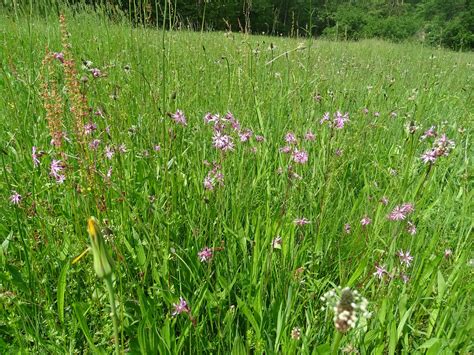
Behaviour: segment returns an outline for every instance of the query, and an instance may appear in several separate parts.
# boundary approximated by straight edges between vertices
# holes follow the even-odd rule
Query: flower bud
[[[110,255],[107,248],[102,234],[98,225],[97,221],[94,217],[90,217],[88,220],[87,232],[88,231],[91,243],[91,248],[93,253],[94,263],[94,268],[96,273],[99,278],[103,278],[107,277],[111,275],[113,270],[113,263]]]

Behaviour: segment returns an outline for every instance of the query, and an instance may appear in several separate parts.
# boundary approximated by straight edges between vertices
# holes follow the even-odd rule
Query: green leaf
[[[261,335],[260,328],[255,318],[247,304],[237,297],[238,305],[239,309],[242,310],[243,313],[246,318],[249,322],[256,333],[258,339]]]
[[[244,344],[241,338],[237,335],[234,340],[231,353],[233,355],[237,355],[246,354],[247,352]]]
[[[84,313],[85,313],[82,307],[79,303],[74,303],[72,306],[77,320],[80,327],[90,347],[94,353],[98,352],[98,350],[95,346],[89,329],[86,321],[84,317]]]
[[[403,332],[403,329],[409,317],[410,317],[415,305],[412,305],[404,314],[401,319],[397,329],[397,341],[399,340]]]
[[[363,259],[359,264],[357,268],[352,275],[347,284],[348,287],[352,287],[356,281],[364,271],[366,267],[368,259]]]
[[[428,340],[418,347],[418,351],[420,349],[428,349],[432,347],[434,345],[439,342],[439,339],[437,338],[433,338]]]
[[[28,287],[21,274],[19,270],[15,267],[13,265],[7,264],[6,267],[7,271],[11,274],[13,284],[19,289],[24,292],[28,292],[29,291]]]
[[[440,303],[441,302],[445,292],[446,288],[446,283],[442,274],[441,271],[438,270],[437,278],[438,284],[438,303]]]

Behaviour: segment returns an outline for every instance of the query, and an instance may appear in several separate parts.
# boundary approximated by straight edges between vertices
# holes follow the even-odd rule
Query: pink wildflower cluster
[[[58,184],[60,184],[64,182],[66,177],[63,173],[64,168],[64,164],[60,161],[62,160],[57,160],[53,159],[50,166],[50,175],[55,179]]]
[[[346,123],[350,121],[349,119],[349,115],[347,112],[343,114],[339,111],[337,111],[337,112],[333,114],[333,118],[331,120],[331,116],[329,112],[325,113],[320,121],[320,124],[325,124],[323,123],[328,122],[330,126],[334,127],[337,129],[342,129]]]
[[[208,262],[212,259],[213,255],[213,251],[212,249],[208,247],[204,247],[201,251],[198,252],[198,257],[201,262]]]
[[[298,142],[296,135],[292,132],[288,132],[285,136],[285,142],[288,144],[278,149],[282,153],[287,154],[291,153],[292,161],[298,164],[305,164],[308,160],[308,154],[305,150],[296,148],[296,145]],[[315,138],[313,133],[309,132],[305,136],[305,140],[311,140]],[[310,139],[307,138],[309,133]]]
[[[84,125],[84,134],[86,135],[90,135],[97,130],[97,126],[94,122],[90,121]]]
[[[444,133],[443,135],[436,139],[432,148],[428,150],[420,157],[424,164],[428,163],[433,164],[439,157],[444,156],[448,156],[450,152],[455,146],[454,141],[448,139]]]
[[[233,151],[235,147],[234,136],[235,134],[236,139],[243,143],[251,141],[250,140],[255,133],[250,129],[246,128],[242,128],[240,123],[231,112],[228,112],[222,117],[218,114],[207,113],[204,117],[205,124],[212,125],[213,131],[214,133],[212,139],[213,146],[217,149],[224,151]],[[255,140],[259,142],[263,141],[264,137],[256,134]]]
[[[409,276],[405,273],[396,269],[391,273],[389,273],[384,265],[375,264],[375,271],[372,275],[380,280],[386,279],[390,280],[395,278],[395,276],[399,276],[401,280],[406,284],[409,280]],[[399,259],[401,266],[410,267],[412,262],[414,258],[410,253],[410,251],[399,250],[396,255],[400,258]]]
[[[213,161],[213,168],[209,171],[207,175],[204,179],[203,185],[206,190],[213,191],[216,186],[217,185],[224,186],[224,176],[221,171],[221,166]],[[208,164],[205,165],[210,165],[209,163],[205,162],[206,163]]]

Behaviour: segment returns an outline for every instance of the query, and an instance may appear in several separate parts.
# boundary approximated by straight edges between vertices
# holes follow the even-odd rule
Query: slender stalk
[[[335,333],[334,339],[331,348],[331,354],[333,355],[337,355],[339,350],[340,344],[343,334],[340,332],[336,330]]]
[[[109,299],[111,310],[114,332],[115,352],[117,355],[120,354],[119,341],[119,337],[118,322],[116,309],[115,302],[115,295],[113,287],[112,279],[112,275],[110,275],[104,278],[104,279],[107,289],[109,295]]]

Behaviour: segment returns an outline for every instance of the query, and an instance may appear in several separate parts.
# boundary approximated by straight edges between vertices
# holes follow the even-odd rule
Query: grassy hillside
[[[74,17],[67,13],[62,36],[57,15],[46,19],[1,17],[0,80],[1,149],[0,212],[0,353],[32,352],[36,353],[113,352],[114,331],[107,287],[98,277],[91,252],[72,263],[90,244],[86,221],[95,215],[114,263],[113,282],[120,350],[135,353],[310,353],[357,349],[361,353],[466,353],[472,350],[473,312],[472,197],[473,55],[374,41],[338,43],[221,33],[164,32],[132,27],[118,19],[115,23],[88,12]],[[339,332],[344,315],[334,324],[329,291],[338,287],[355,289],[368,300],[369,317],[352,304],[351,293],[344,291],[343,301],[334,300],[338,315],[344,310],[358,318],[346,333]],[[101,237],[89,229],[93,241]]]

